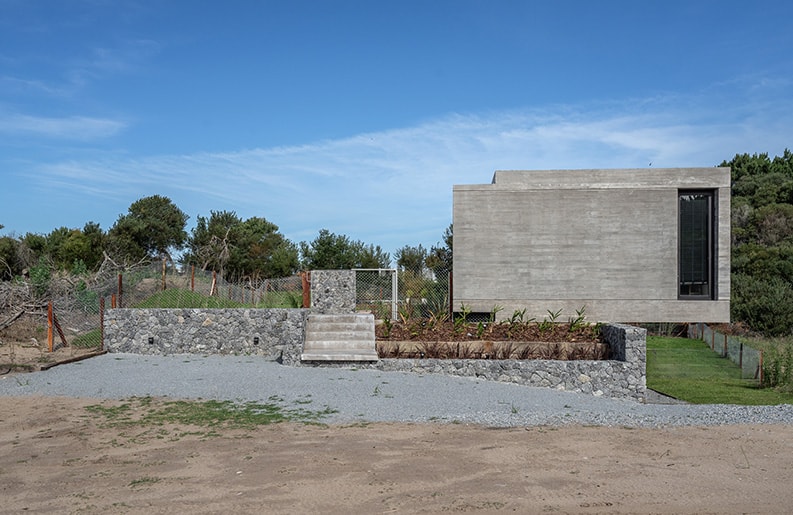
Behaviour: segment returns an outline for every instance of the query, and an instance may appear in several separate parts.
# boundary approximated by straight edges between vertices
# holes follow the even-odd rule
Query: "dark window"
[[[699,299],[715,299],[715,240],[714,236],[716,196],[714,191],[695,191],[679,191],[679,294],[680,298]]]

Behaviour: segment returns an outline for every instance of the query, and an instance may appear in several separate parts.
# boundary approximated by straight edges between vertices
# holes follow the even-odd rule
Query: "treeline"
[[[130,205],[126,214],[121,215],[109,230],[103,231],[97,223],[87,222],[82,229],[61,227],[47,234],[28,233],[18,238],[7,236],[0,237],[0,279],[7,280],[44,271],[80,274],[97,270],[106,260],[126,265],[162,258],[173,259],[181,265],[193,265],[202,270],[216,271],[230,281],[250,277],[259,279],[285,277],[302,270],[321,269],[388,268],[392,266],[392,256],[378,245],[370,244],[322,229],[313,241],[296,244],[280,234],[278,226],[262,217],[241,218],[233,211],[211,211],[209,217],[197,216],[195,227],[188,233],[186,227],[189,217],[166,196],[154,195],[137,200]],[[451,225],[444,234],[444,243],[434,246],[428,251],[421,245],[416,246],[406,245],[395,252],[396,266],[404,268],[451,270]]]
[[[733,322],[743,322],[753,330],[769,336],[790,335],[793,330],[793,215],[793,153],[786,149],[783,154],[772,159],[766,154],[737,154],[732,160],[722,162],[720,166],[729,166],[732,170],[732,185],[731,212],[732,238],[731,317]]]

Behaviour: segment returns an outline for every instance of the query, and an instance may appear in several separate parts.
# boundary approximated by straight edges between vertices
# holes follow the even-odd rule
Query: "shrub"
[[[754,330],[769,336],[776,336],[789,335],[793,326],[793,287],[781,278],[759,279],[743,274],[735,274],[732,279],[732,292],[731,315],[733,320],[740,320],[745,322]]]

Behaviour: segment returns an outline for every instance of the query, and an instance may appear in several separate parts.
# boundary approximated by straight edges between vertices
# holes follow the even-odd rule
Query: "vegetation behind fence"
[[[449,316],[450,306],[450,284],[451,274],[449,270],[442,269],[430,270],[426,268],[412,269],[356,269],[356,305],[358,310],[371,311],[377,319],[389,319],[395,321],[420,317],[441,319]]]

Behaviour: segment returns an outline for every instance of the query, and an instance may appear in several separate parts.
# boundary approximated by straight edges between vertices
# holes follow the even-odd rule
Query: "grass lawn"
[[[765,405],[787,403],[793,404],[793,394],[779,392],[772,389],[762,389],[757,386],[757,380],[742,379],[739,367],[728,359],[717,355],[704,341],[678,338],[647,336],[647,387],[673,397],[696,404],[719,403],[750,405]]]

